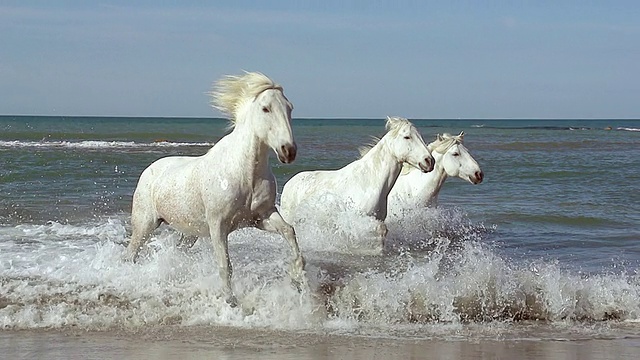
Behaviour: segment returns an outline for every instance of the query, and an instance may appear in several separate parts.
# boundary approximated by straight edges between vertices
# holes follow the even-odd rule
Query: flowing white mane
[[[396,136],[401,127],[413,125],[406,118],[398,117],[392,116],[394,117],[388,117],[385,125],[386,131],[394,136]],[[371,143],[362,146],[358,148],[361,157],[365,156],[380,140],[381,138],[376,137],[372,137]]]
[[[398,117],[392,116],[394,117],[387,117],[387,121],[385,127],[387,129],[388,133],[390,133],[395,136],[402,127],[413,125],[406,118]]]
[[[463,130],[459,135],[455,136],[448,133],[438,134],[436,136],[436,140],[428,145],[428,147],[432,152],[436,152],[440,154],[445,154],[448,149],[452,146],[463,143],[464,133]],[[409,173],[413,168],[412,166],[405,163],[402,168],[401,175],[405,175]]]
[[[361,158],[365,156],[365,155],[382,139],[376,136],[372,136],[371,138],[371,142],[367,144],[363,145],[358,148],[359,153]]]
[[[458,135],[454,136],[448,133],[443,133],[442,135],[438,134],[436,139],[437,140],[430,144],[429,145],[430,150],[443,154],[453,145],[462,144],[464,136],[464,132],[462,132]]]
[[[262,92],[268,89],[277,89],[282,90],[282,87],[263,74],[258,72],[245,72],[245,74],[240,76],[229,75],[216,82],[212,91],[208,93],[211,97],[211,105],[223,113],[229,116],[232,128],[236,124],[237,118],[237,112],[243,103],[253,99]]]

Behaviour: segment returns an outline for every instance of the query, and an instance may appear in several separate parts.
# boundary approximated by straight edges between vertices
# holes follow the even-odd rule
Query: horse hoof
[[[302,293],[307,286],[306,278],[302,277],[298,279],[294,278],[291,278],[291,283],[296,290],[300,293]]]
[[[295,280],[291,280],[291,282],[294,287],[300,293],[302,293],[302,285],[300,281]]]
[[[225,300],[227,304],[229,304],[230,307],[235,308],[238,306],[238,301],[234,294],[230,296],[228,296]]]
[[[127,251],[123,254],[122,258],[123,262],[128,263],[136,263],[138,258],[137,254],[135,254],[131,253]]]

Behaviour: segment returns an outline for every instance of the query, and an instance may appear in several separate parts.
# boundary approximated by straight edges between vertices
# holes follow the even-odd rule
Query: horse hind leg
[[[197,241],[198,240],[198,236],[192,235],[187,235],[183,233],[182,233],[177,246],[181,249],[188,249],[193,247]]]
[[[150,238],[152,233],[160,224],[161,220],[148,217],[144,218],[138,215],[132,215],[132,235],[126,251],[126,260],[134,262],[137,260],[140,249]]]
[[[304,275],[305,262],[298,245],[294,228],[286,222],[278,212],[274,210],[270,215],[257,223],[257,227],[263,230],[281,234],[288,242],[291,248],[294,258],[290,266],[289,273],[294,286],[300,291],[302,291],[302,287],[306,282]]]

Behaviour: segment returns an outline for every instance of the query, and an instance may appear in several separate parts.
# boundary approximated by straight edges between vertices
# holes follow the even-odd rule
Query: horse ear
[[[441,134],[437,134],[436,136],[436,140],[439,141],[443,141],[443,138]]]
[[[463,140],[464,136],[464,131],[461,131],[459,135],[458,134],[458,138],[460,139],[461,142]]]
[[[392,125],[394,120],[391,116],[387,116],[387,118],[385,126],[386,130],[388,130],[390,129]]]

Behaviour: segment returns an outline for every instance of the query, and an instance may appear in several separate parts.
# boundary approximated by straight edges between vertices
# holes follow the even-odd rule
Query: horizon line
[[[39,117],[82,118],[139,118],[150,119],[154,118],[165,119],[201,119],[224,120],[228,120],[228,118],[222,117],[198,116],[172,116],[132,115],[64,115],[50,114],[46,115],[40,114],[0,114],[0,117]],[[439,117],[429,118],[409,117],[410,120],[459,120],[463,121],[474,120],[585,120],[589,121],[604,120],[640,120],[640,118],[624,117],[607,118],[593,117],[584,118],[576,117],[567,118],[561,117],[496,117],[495,118],[481,117],[476,118],[472,117],[467,118],[455,117]],[[386,116],[378,118],[379,117],[292,117],[292,120],[368,120],[385,119]]]

